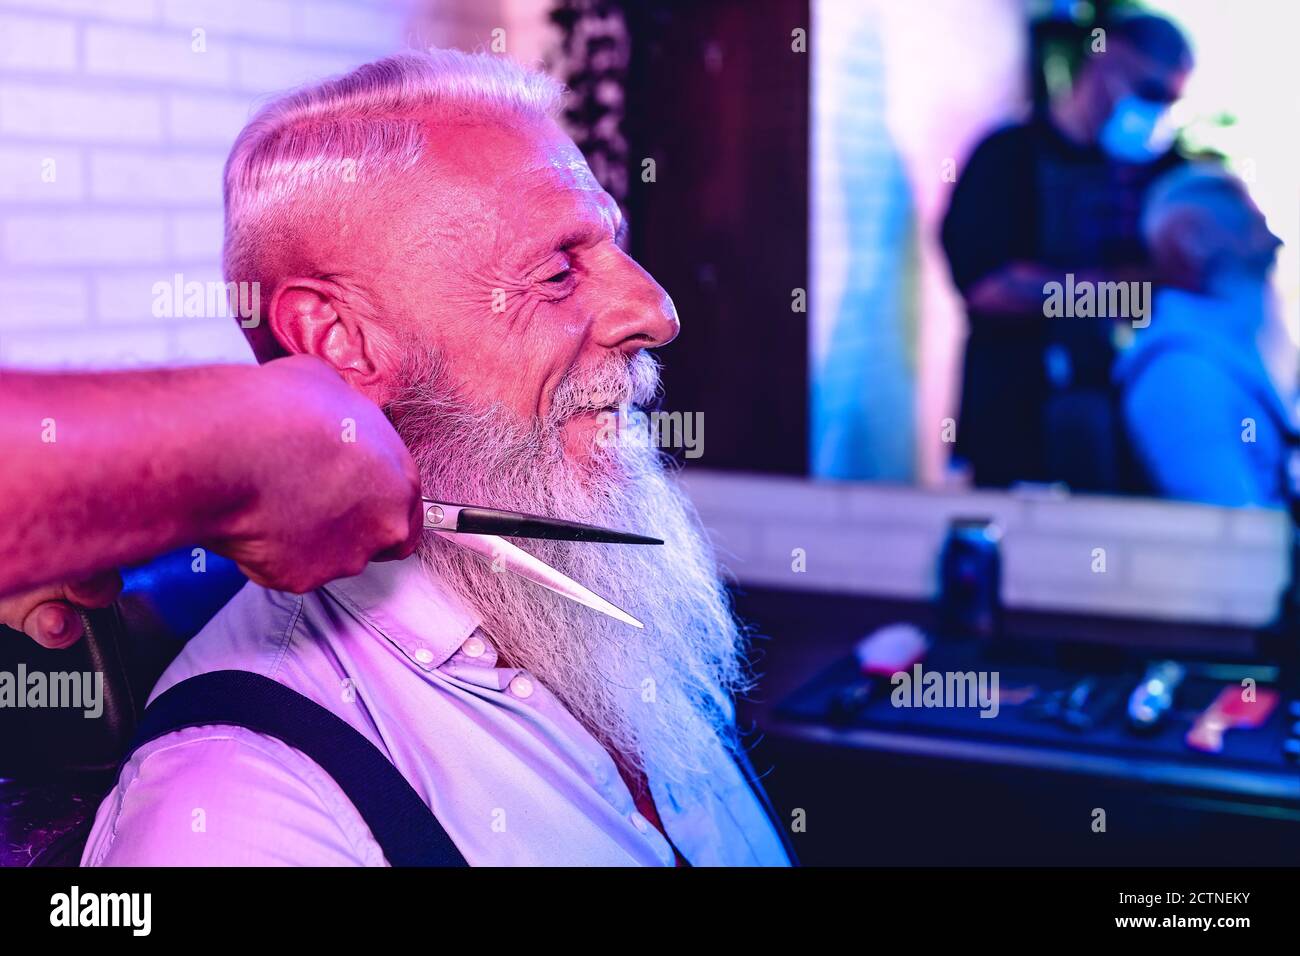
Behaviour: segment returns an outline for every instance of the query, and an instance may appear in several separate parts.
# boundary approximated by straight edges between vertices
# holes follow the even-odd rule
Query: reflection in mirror
[[[811,356],[811,472],[821,477],[999,488],[1027,483],[1061,485],[1074,492],[1145,495],[1229,505],[1279,507],[1286,501],[1290,452],[1296,444],[1297,245],[1300,240],[1300,176],[1293,85],[1271,70],[1241,70],[1242,62],[1290,63],[1277,23],[1233,17],[1212,0],[1182,0],[1173,19],[1160,4],[1028,4],[1012,0],[918,5],[814,2]]]

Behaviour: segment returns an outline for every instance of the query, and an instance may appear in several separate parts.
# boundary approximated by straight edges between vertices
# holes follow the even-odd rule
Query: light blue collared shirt
[[[1265,318],[1265,286],[1247,282],[1226,287],[1214,296],[1167,288],[1156,295],[1150,327],[1135,331],[1135,345],[1116,362],[1115,377],[1121,387],[1125,422],[1136,453],[1158,495],[1232,507],[1283,507],[1288,493],[1287,467],[1290,437],[1297,430],[1292,411],[1271,381],[1256,339]]]
[[[378,747],[415,788],[471,865],[674,865],[669,841],[641,815],[611,756],[541,683],[519,669],[497,666],[497,656],[476,615],[412,559],[370,565],[362,574],[299,597],[249,584],[186,647],[154,689],[154,697],[185,678],[216,670],[241,668],[272,678],[338,714]],[[235,726],[201,726],[163,736],[136,751],[99,809],[82,865],[385,865],[383,854],[363,820],[335,782],[305,755],[274,738]],[[694,804],[680,807],[651,769],[648,784],[664,827],[681,854],[693,865],[787,865],[782,842],[739,768],[719,741],[714,748],[710,793]]]

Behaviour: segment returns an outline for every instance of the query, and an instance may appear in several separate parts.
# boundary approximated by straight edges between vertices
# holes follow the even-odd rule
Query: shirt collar
[[[450,658],[482,623],[481,616],[424,567],[416,554],[402,560],[370,563],[358,576],[336,580],[323,588],[329,595],[398,646],[413,663],[425,670],[434,670]]]

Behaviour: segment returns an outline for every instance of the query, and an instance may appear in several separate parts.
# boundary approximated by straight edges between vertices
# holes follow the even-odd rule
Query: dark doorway
[[[807,312],[794,310],[796,291],[808,288],[809,52],[795,51],[795,30],[809,31],[808,0],[649,0],[626,5],[632,49],[625,120],[629,146],[629,207],[633,254],[673,297],[683,321],[683,335],[660,353],[665,365],[666,411],[703,412],[706,437],[698,464],[708,468],[806,474],[808,429]],[[642,181],[643,160],[655,160],[655,182]]]

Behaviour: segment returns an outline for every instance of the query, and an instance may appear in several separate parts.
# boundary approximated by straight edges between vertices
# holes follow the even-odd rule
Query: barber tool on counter
[[[1174,661],[1161,661],[1150,664],[1142,680],[1130,695],[1127,714],[1130,727],[1140,733],[1151,733],[1160,727],[1173,707],[1176,691],[1186,676],[1186,668]]]
[[[1104,721],[1111,713],[1118,701],[1118,694],[1105,682],[1094,676],[1086,676],[1063,688],[1042,694],[1029,702],[1026,714],[1031,718],[1056,723],[1070,730],[1081,732],[1090,730]]]
[[[1288,736],[1283,745],[1283,753],[1285,758],[1294,762],[1300,762],[1300,700],[1291,700],[1288,706],[1288,721],[1289,727]]]
[[[861,678],[845,687],[831,700],[829,718],[839,721],[851,720],[868,704],[880,681],[888,683],[891,677],[898,672],[907,671],[922,660],[929,648],[929,641],[923,631],[911,624],[899,623],[881,627],[857,642],[854,652]]]
[[[1241,685],[1231,684],[1222,689],[1213,702],[1196,720],[1184,739],[1189,747],[1203,752],[1216,753],[1223,751],[1225,732],[1234,729],[1252,729],[1262,726],[1280,701],[1280,694],[1275,690],[1264,688],[1253,688],[1249,695]]]

